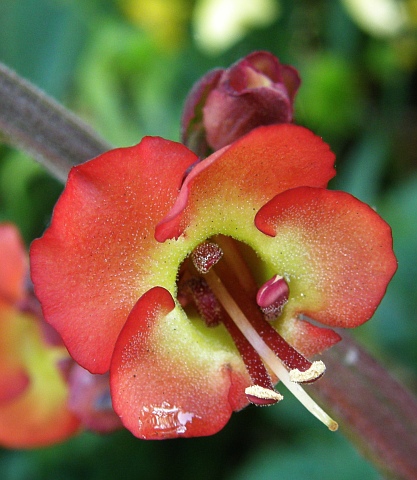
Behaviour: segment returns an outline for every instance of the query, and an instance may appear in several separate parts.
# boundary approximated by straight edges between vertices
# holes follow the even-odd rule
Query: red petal
[[[0,300],[0,407],[5,402],[9,402],[23,393],[29,385],[30,379],[22,363],[21,357],[18,353],[18,349],[22,341],[22,331],[19,322],[19,315],[16,309]]]
[[[160,242],[170,238],[178,238],[196,217],[200,223],[205,219],[209,222],[215,221],[224,225],[241,223],[243,219],[239,217],[244,214],[246,223],[253,217],[254,212],[277,194],[288,189],[303,185],[325,187],[334,174],[334,155],[321,139],[305,128],[289,124],[282,124],[257,128],[231,145],[215,153],[197,165],[191,172],[186,179],[173,209],[157,227],[155,236]]]
[[[286,311],[289,316],[301,313],[330,326],[353,327],[361,324],[370,318],[384,295],[388,283],[396,269],[397,263],[392,250],[392,239],[390,227],[367,205],[346,193],[305,187],[287,191],[277,196],[259,210],[254,223],[263,233],[275,237],[274,246],[281,270],[289,276],[289,285],[292,304],[287,304]]]
[[[50,392],[46,390],[42,392],[35,388],[30,388],[28,392],[13,401],[1,406],[0,411],[0,444],[9,448],[30,448],[46,446],[62,441],[75,434],[79,429],[79,421],[67,408],[65,399],[61,399],[57,402],[51,398]]]
[[[28,271],[28,264],[27,255],[17,228],[13,225],[9,224],[0,224],[0,299],[13,303],[24,298],[24,284],[25,276]]]
[[[207,345],[204,336],[199,333],[175,304],[169,292],[161,287],[155,287],[142,296],[133,309],[117,341],[110,372],[113,405],[126,427],[136,436],[147,439],[159,439],[208,435],[214,434],[225,425],[233,411],[247,404],[243,389],[250,383],[242,362],[235,352],[216,352],[216,343]]]
[[[331,329],[319,327],[310,323],[309,322],[297,319],[291,319],[286,321],[285,329],[287,333],[286,341],[305,356],[309,358],[324,351],[337,343],[342,339],[340,335]]]
[[[209,149],[205,136],[203,120],[203,107],[208,95],[216,86],[222,74],[223,69],[214,69],[206,74],[195,84],[187,97],[184,107],[181,122],[181,136],[182,142],[199,155],[206,156]]]
[[[281,64],[277,58],[269,52],[265,51],[255,51],[247,56],[240,62],[235,66],[230,68],[231,71],[233,69],[238,70],[239,65],[244,65],[249,64],[253,68],[270,78],[274,83],[278,83],[282,82],[282,68],[286,66]]]
[[[281,73],[291,101],[294,101],[295,94],[296,94],[301,83],[301,80],[297,70],[293,67],[288,65],[281,65]]]
[[[158,138],[147,137],[135,147],[114,150],[71,170],[66,188],[55,208],[51,226],[41,239],[34,242],[31,249],[31,268],[36,293],[42,304],[45,319],[57,329],[75,360],[93,373],[103,373],[108,370],[115,342],[130,311],[142,293],[151,287],[145,282],[150,270],[150,252],[160,247],[153,237],[154,226],[173,205],[183,178],[184,171],[196,161],[196,156],[182,145]]]
[[[37,319],[21,314],[16,310],[10,307],[0,306],[0,384],[2,400],[0,404],[0,444],[12,448],[20,448],[37,447],[61,441],[77,431],[79,426],[79,420],[67,409],[67,398],[68,390],[56,363],[56,359],[67,355],[63,348],[59,349],[50,349],[44,344],[41,329]],[[11,384],[6,381],[11,380],[13,376],[16,383]]]
[[[5,374],[3,371],[4,365],[0,365],[1,378],[0,379],[0,409],[2,403],[5,402],[6,403],[18,397],[25,391],[29,384],[30,380],[23,368],[14,368],[10,365],[7,365]]]

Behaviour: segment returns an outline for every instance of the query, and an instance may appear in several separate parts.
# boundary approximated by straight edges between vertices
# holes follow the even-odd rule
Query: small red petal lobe
[[[0,225],[0,298],[10,303],[14,303],[24,297],[24,284],[25,276],[28,270],[28,264],[27,255],[19,232],[14,225],[5,223]]]
[[[331,329],[319,327],[308,322],[298,319],[293,319],[293,324],[288,333],[286,340],[298,351],[308,358],[323,352],[337,343],[343,339],[338,333]]]
[[[36,294],[42,305],[44,317],[60,334],[74,359],[92,373],[103,373],[108,370],[115,342],[131,310],[140,296],[150,288],[144,279],[149,273],[149,268],[143,266],[149,257],[149,252],[160,246],[153,237],[155,224],[165,216],[174,203],[187,168],[195,162],[197,157],[185,147],[177,143],[155,137],[146,137],[137,146],[113,150],[72,169],[66,187],[55,208],[51,224],[42,238],[33,242],[31,249],[31,272]]]
[[[203,349],[195,355],[185,348],[177,348],[177,342],[181,342],[181,335],[185,334],[185,329],[179,332],[175,325],[174,302],[169,292],[161,287],[154,287],[142,296],[133,309],[117,341],[110,371],[110,381],[114,409],[120,416],[123,423],[135,436],[145,439],[159,439],[201,436],[214,434],[226,424],[233,410],[241,408],[247,404],[247,400],[243,399],[245,382],[248,382],[247,374],[239,377],[239,372],[226,365],[218,366],[214,352],[203,353]]]
[[[392,238],[390,226],[370,207],[347,193],[306,187],[299,187],[278,195],[260,209],[255,218],[255,224],[260,231],[277,239],[277,252],[282,244],[290,243],[291,257],[283,267],[286,271],[290,271],[293,263],[304,269],[303,275],[296,275],[291,279],[290,288],[292,295],[298,289],[305,289],[300,300],[293,313],[303,313],[329,326],[350,327],[358,326],[370,318],[383,297],[389,282],[396,270],[397,262],[392,249]]]
[[[216,152],[196,166],[187,177],[176,202],[170,213],[157,225],[155,237],[161,242],[169,238],[178,238],[203,209],[209,203],[211,211],[218,215],[213,205],[221,205],[223,215],[227,215],[229,204],[238,202],[242,206],[249,203],[254,212],[280,192],[300,186],[326,187],[328,182],[334,175],[334,155],[323,141],[307,129],[291,124],[280,124],[257,128],[228,147]]]

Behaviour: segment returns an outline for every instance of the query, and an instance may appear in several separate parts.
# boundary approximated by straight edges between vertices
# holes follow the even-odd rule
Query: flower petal
[[[272,258],[280,272],[288,278],[290,291],[290,300],[284,310],[286,317],[302,313],[329,326],[352,327],[358,326],[370,318],[384,295],[387,285],[396,270],[397,263],[392,250],[392,239],[390,227],[368,206],[347,193],[306,187],[302,187],[279,194],[259,210],[254,223],[265,234],[274,237],[264,251],[265,257]]]
[[[20,357],[17,353],[18,347],[22,340],[18,322],[18,312],[14,307],[0,300],[0,409],[3,402],[9,402],[23,393],[30,383],[29,377],[23,365]]]
[[[282,326],[281,333],[285,335],[286,341],[298,351],[302,353],[305,357],[310,358],[315,355],[320,354],[337,343],[342,340],[341,336],[332,329],[319,327],[306,321],[295,318],[288,318]]]
[[[24,284],[25,276],[28,271],[28,264],[27,255],[19,233],[17,229],[13,224],[0,224],[0,298],[11,303],[15,303],[24,297]]]
[[[114,408],[127,428],[136,436],[147,439],[157,439],[200,436],[214,434],[226,424],[233,410],[241,409],[248,403],[243,391],[250,381],[242,362],[233,345],[228,351],[217,342],[215,336],[211,338],[207,326],[201,331],[187,319],[181,308],[177,307],[168,291],[158,286],[143,295],[132,311],[117,341],[110,372],[111,388]]]
[[[186,99],[181,120],[181,138],[183,143],[193,151],[202,157],[206,157],[210,149],[205,138],[205,132],[203,120],[203,107],[208,95],[216,86],[222,74],[223,69],[214,69],[201,78],[193,87]]]
[[[174,203],[186,169],[195,162],[197,157],[182,145],[159,138],[148,137],[135,147],[113,150],[71,170],[66,188],[55,208],[51,225],[42,238],[33,242],[31,250],[31,268],[36,293],[42,304],[45,319],[57,329],[74,359],[93,373],[103,373],[108,370],[115,342],[130,311],[140,296],[154,284],[146,281],[146,277],[155,269],[167,270],[163,253],[150,259],[149,252],[162,247],[153,238],[154,225],[164,216]],[[172,273],[175,282],[176,269]]]
[[[58,367],[58,361],[68,355],[64,348],[48,348],[43,339],[40,325],[36,318],[28,315],[24,315],[13,309],[0,309],[0,377],[2,377],[1,388],[12,388],[14,394],[0,403],[0,444],[12,448],[20,448],[39,447],[61,441],[77,431],[79,426],[79,421],[67,408],[68,389]],[[15,385],[7,386],[3,377],[7,378],[11,370],[18,370],[27,377],[27,383],[19,392],[15,391]]]
[[[178,238],[192,222],[198,219],[200,232],[204,229],[202,225],[205,221],[209,231],[230,234],[239,228],[242,224],[253,225],[253,216],[258,209],[277,194],[288,189],[303,185],[325,187],[334,174],[334,155],[321,139],[305,128],[289,124],[282,124],[257,128],[231,145],[215,153],[197,165],[186,178],[176,203],[172,210],[156,228],[155,238],[162,242],[169,238]]]

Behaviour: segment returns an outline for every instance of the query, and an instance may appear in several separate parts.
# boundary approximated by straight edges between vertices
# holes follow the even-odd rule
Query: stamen
[[[223,256],[223,252],[220,247],[216,244],[211,242],[206,242],[197,246],[193,251],[191,255],[192,260],[195,267],[200,274],[204,274],[208,272]]]
[[[289,377],[292,382],[299,383],[311,383],[321,377],[324,373],[326,369],[325,364],[321,361],[314,361],[309,369],[305,371],[301,371],[298,369],[294,369],[289,372]]]
[[[313,367],[317,362],[312,363],[302,355],[289,344],[285,340],[269,323],[265,322],[262,325],[258,320],[254,321],[251,317],[251,322],[253,326],[259,333],[265,341],[274,352],[287,367],[290,371],[299,372],[298,378],[295,372],[294,377],[300,380],[293,380],[299,383],[310,383],[318,379],[323,375],[325,368]],[[301,373],[304,373],[304,380],[301,380]],[[317,373],[317,377],[313,375]]]
[[[261,307],[261,310],[264,316],[265,320],[271,323],[275,321],[281,315],[283,308],[284,305],[280,303],[276,303],[278,304],[273,304],[267,307]]]
[[[253,327],[280,359],[290,370],[297,369],[302,372],[307,371],[311,368],[312,363],[291,346],[264,318],[255,301],[247,292],[235,288],[238,281],[228,263],[228,258],[223,258],[225,259],[216,266],[216,272],[222,280],[229,291],[233,291],[234,296],[245,315],[249,320]],[[314,378],[309,377],[308,383],[314,381]]]
[[[214,237],[215,242],[220,246],[224,253],[224,259],[227,259],[228,266],[234,273],[240,284],[247,294],[251,296],[259,289],[246,262],[237,246],[236,242],[233,238],[222,235],[218,235]]]
[[[236,325],[231,317],[223,310],[223,322],[234,342],[241,356],[250,377],[254,385],[248,388],[253,390],[245,391],[250,402],[258,406],[274,405],[284,397],[275,391],[271,378],[266,368],[259,355]]]
[[[285,305],[288,301],[289,295],[289,288],[287,283],[283,277],[278,275],[275,275],[260,288],[257,293],[256,300],[264,315],[266,320],[270,322],[274,321],[280,316]]]
[[[179,273],[177,283],[178,286],[177,291],[177,300],[184,309],[190,302],[194,301],[189,287],[189,281],[192,277],[189,271],[183,265]]]
[[[246,388],[245,392],[249,400],[252,403],[259,406],[262,406],[274,404],[282,400],[283,396],[279,393],[273,390],[267,389],[262,387],[258,385],[253,385]]]
[[[275,275],[275,276],[262,285],[262,286],[258,291],[256,299],[258,305],[262,308],[266,308],[278,303],[284,305],[288,300],[289,294],[289,290],[288,285],[283,276]]]
[[[212,327],[216,326],[223,321],[223,317],[222,312],[224,311],[217,299],[203,278],[199,277],[194,277],[187,281],[187,285],[191,294],[198,311],[201,317],[205,322],[207,326]]]
[[[213,270],[210,270],[205,277],[209,286],[220,302],[244,336],[274,373],[284,384],[309,411],[327,426],[330,430],[335,431],[338,427],[337,423],[325,412],[321,409],[307,393],[296,383],[292,382],[288,372],[274,352],[265,342],[245,316],[220,279]]]
[[[191,294],[197,309],[202,318],[209,327],[216,326],[221,322],[225,325],[237,348],[253,383],[254,392],[247,395],[249,401],[254,404],[260,406],[271,405],[276,403],[283,398],[278,392],[275,392],[273,384],[269,374],[257,352],[247,340],[218,301],[215,295],[208,285],[204,278],[198,276],[194,276],[186,282],[187,288]],[[219,254],[215,244],[210,243],[206,243],[197,247],[191,256],[196,270],[207,272],[221,257]]]

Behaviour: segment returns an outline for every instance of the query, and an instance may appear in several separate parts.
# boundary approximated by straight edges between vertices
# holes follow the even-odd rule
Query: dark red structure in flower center
[[[267,405],[275,403],[282,398],[274,389],[271,377],[260,354],[247,339],[245,329],[241,330],[235,321],[236,315],[245,317],[259,336],[289,370],[302,373],[299,377],[299,383],[310,383],[318,379],[324,372],[324,366],[316,361],[314,365],[290,345],[269,323],[271,309],[278,317],[289,297],[289,288],[283,277],[277,275],[259,288],[238,249],[236,243],[233,239],[219,235],[214,240],[202,243],[193,250],[191,258],[186,260],[179,286],[180,300],[186,290],[189,294],[188,300],[192,301],[207,326],[211,327],[223,323],[231,336],[241,356],[252,381],[253,385],[261,388],[246,394],[249,400],[258,405]],[[233,310],[229,301],[229,294],[238,308]],[[217,286],[222,285],[227,293],[226,294]],[[220,244],[226,250],[225,254]]]

